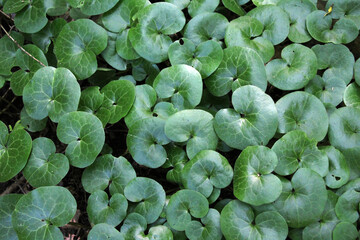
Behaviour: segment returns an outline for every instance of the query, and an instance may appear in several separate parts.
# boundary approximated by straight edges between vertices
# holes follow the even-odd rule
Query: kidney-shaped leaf
[[[345,221],[352,223],[355,223],[359,218],[359,209],[360,197],[360,193],[357,188],[352,188],[354,189],[350,189],[341,195],[338,200],[336,204],[335,209],[336,213],[340,220]]]
[[[0,233],[2,237],[8,240],[18,240],[18,238],[12,224],[12,214],[15,208],[16,204],[23,195],[21,194],[6,194],[8,195],[1,196],[0,199],[0,210],[1,208],[0,215],[0,223],[1,221],[0,228]]]
[[[63,68],[43,67],[36,72],[31,80],[25,87],[23,93],[23,100],[25,108],[30,117],[40,120],[48,116],[54,122],[58,122],[61,116],[68,112],[72,112],[77,110],[81,92],[80,86],[75,77],[68,69]]]
[[[185,188],[191,189],[197,191],[201,193],[208,198],[212,193],[215,188],[219,189],[227,187],[231,183],[233,175],[233,170],[227,159],[217,152],[210,150],[204,150],[196,154],[190,161],[186,163],[181,173],[182,177],[182,182]]]
[[[69,170],[69,161],[65,155],[56,152],[56,147],[52,140],[44,137],[40,137],[33,141],[33,146],[31,154],[27,164],[23,170],[23,174],[27,181],[34,187],[47,186],[56,185],[65,177]]]
[[[68,223],[75,215],[77,207],[76,200],[69,191],[65,188],[57,186],[51,186],[49,187],[41,187],[34,190],[25,195],[17,202],[12,218],[12,223],[19,239],[30,240],[35,239],[39,240],[58,239],[63,239],[63,235],[58,227],[60,227]]]
[[[241,201],[257,206],[275,201],[280,195],[282,191],[282,185],[280,179],[272,173],[277,165],[278,159],[274,151],[264,146],[249,146],[242,151],[235,164],[234,171],[234,195]]]
[[[248,205],[237,200],[233,200],[226,205],[222,211],[220,221],[221,225],[221,229],[226,239],[240,239],[255,240],[260,239],[267,240],[271,240],[275,239],[280,240],[285,240],[287,236],[288,232],[287,224],[285,220],[278,212],[274,211],[265,211],[255,216],[252,208]]]
[[[315,54],[311,49],[300,44],[292,44],[287,46],[282,50],[281,55],[282,59],[275,59],[269,62],[266,66],[267,80],[274,86],[282,90],[297,90],[302,88],[307,85],[310,80],[315,77],[317,70],[317,58]]]
[[[23,169],[27,162],[31,151],[32,145],[32,141],[31,137],[24,129],[15,127],[15,129],[9,133],[6,125],[0,120],[0,182],[5,182],[9,180],[19,173]]]
[[[155,222],[158,218],[163,210],[165,203],[165,199],[166,195],[164,189],[159,183],[152,179],[143,177],[137,177],[130,181],[127,185],[124,190],[125,197],[130,201],[137,203],[133,211],[142,215],[146,220],[148,224]]]
[[[201,222],[197,221],[191,221],[188,225],[185,230],[186,236],[191,240],[209,240],[207,239],[216,240],[221,240],[222,238],[222,234],[220,226],[220,215],[218,211],[214,209],[210,209],[205,217],[201,218]]]
[[[201,218],[205,217],[209,210],[209,204],[207,200],[203,195],[193,190],[184,189],[186,190],[181,190],[172,195],[166,208],[166,217],[169,224],[172,228],[178,231],[184,231],[191,222],[192,218],[193,217],[197,218]]]
[[[62,29],[56,41],[54,51],[57,58],[59,67],[65,67],[71,70],[78,79],[81,80],[90,77],[97,69],[97,62],[96,55],[100,54],[107,46],[108,38],[107,32],[93,21],[88,19],[80,19],[75,21],[67,23]]]
[[[94,163],[85,169],[82,175],[81,181],[84,188],[86,192],[93,193],[98,190],[105,190],[109,186],[110,195],[114,195],[116,193],[124,194],[124,189],[129,182],[136,177],[136,173],[131,164],[123,157],[119,157],[117,158],[109,154],[107,154],[97,158]]]
[[[309,138],[313,138],[319,141],[323,140],[327,133],[328,129],[329,122],[327,113],[325,108],[323,104],[319,99],[312,95],[308,93],[300,91],[296,91],[298,92],[293,92],[286,95],[277,101],[276,106],[279,118],[279,122],[278,133],[285,133],[289,132],[293,130],[300,130],[304,131]]]
[[[213,125],[213,116],[209,113],[205,111],[196,109],[189,110],[183,110],[176,113],[171,116],[166,120],[165,127],[165,133],[168,138],[173,141],[178,142],[186,142],[186,151],[189,158],[193,158],[196,154],[202,150],[210,149],[215,151],[218,141],[218,139],[214,130]]]
[[[105,240],[103,239],[110,240],[124,240],[124,239],[123,235],[112,226],[105,223],[101,223],[96,225],[90,230],[90,231],[88,235],[88,240]]]
[[[231,147],[242,150],[243,149],[250,145],[266,145],[275,134],[278,124],[278,119],[276,107],[271,97],[263,92],[262,90],[257,87],[248,85],[239,88],[232,94],[232,102],[235,109],[223,109],[218,112],[215,117],[214,126],[216,132],[221,140]]]
[[[57,136],[61,142],[68,144],[65,153],[69,160],[71,165],[76,167],[83,168],[88,166],[92,164],[95,160],[97,156],[101,151],[104,144],[105,139],[105,135],[103,127],[101,121],[97,117],[90,113],[76,111],[76,112],[67,113],[60,118],[57,128]]]

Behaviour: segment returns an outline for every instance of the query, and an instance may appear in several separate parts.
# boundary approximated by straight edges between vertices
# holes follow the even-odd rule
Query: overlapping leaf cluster
[[[349,50],[350,44],[357,43],[360,26],[360,2],[356,0],[329,0],[324,4],[315,0],[191,0],[150,1],[146,0],[1,0],[0,4],[9,24],[14,24],[14,28],[0,39],[0,86],[10,87],[16,96],[22,96],[24,107],[19,114],[20,120],[13,128],[0,120],[0,182],[6,182],[21,173],[34,189],[25,195],[11,194],[0,197],[0,236],[7,239],[64,239],[60,228],[72,220],[77,209],[77,202],[69,190],[58,185],[72,167],[83,169],[81,184],[89,195],[86,208],[90,229],[87,239],[177,239],[203,240],[240,239],[280,240],[285,239],[357,239],[360,198],[360,61],[358,54]],[[129,152],[123,156],[113,156],[109,145],[105,144],[107,132],[123,120],[128,130],[125,142],[120,142]],[[143,176],[136,172],[138,167],[153,169],[167,168],[166,176]],[[43,135],[33,140],[30,134],[43,131],[50,123],[56,127],[55,139]],[[63,153],[55,143],[65,146]]]

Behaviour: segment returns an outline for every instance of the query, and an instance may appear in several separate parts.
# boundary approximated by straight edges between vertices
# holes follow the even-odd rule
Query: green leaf
[[[231,21],[226,31],[225,38],[225,42],[228,47],[234,46],[247,47],[252,49],[256,51],[260,56],[265,63],[269,61],[273,56],[275,52],[273,44],[267,39],[261,36],[264,30],[264,26],[258,19],[247,16],[243,16]]]
[[[304,131],[309,138],[313,138],[319,141],[323,140],[327,133],[328,129],[329,122],[328,117],[326,110],[324,106],[320,100],[314,96],[308,93],[300,91],[296,91],[288,94],[284,96],[277,101],[276,106],[279,118],[278,133],[286,133],[295,130],[300,130]]]
[[[133,211],[142,215],[146,220],[148,224],[155,222],[159,217],[162,211],[165,204],[165,199],[166,195],[164,189],[159,183],[152,179],[143,177],[137,177],[130,181],[127,185],[124,190],[124,194],[127,199],[132,202],[136,203],[135,207]]]
[[[176,113],[171,116],[166,120],[165,127],[165,133],[167,137],[171,140],[175,142],[186,142],[186,151],[189,158],[193,158],[196,154],[202,150],[215,150],[217,145],[218,141],[216,134],[213,127],[213,116],[209,113],[205,111],[201,110],[183,110]]]
[[[249,1],[250,0],[222,0],[223,5],[228,9],[233,12],[240,16],[242,16],[246,14],[245,10],[240,6],[242,5]]]
[[[97,156],[100,152],[104,144],[105,138],[104,130],[101,122],[97,117],[90,113],[82,112],[75,111],[70,113],[64,114],[60,119],[57,128],[57,136],[60,141],[68,145],[65,151],[65,153],[69,160],[71,165],[79,168],[83,168],[88,166],[92,164]]]
[[[353,76],[353,72],[354,64],[355,60],[353,55],[346,46],[340,44],[334,45],[336,44],[330,44],[320,45],[318,44],[311,48],[316,54],[318,61],[318,70],[324,70],[323,77],[327,79],[334,77],[338,79],[342,79],[346,85],[349,84]]]
[[[2,237],[7,239],[8,240],[18,240],[18,238],[12,224],[12,214],[15,208],[16,204],[23,195],[19,194],[6,194],[8,195],[1,196],[0,199],[0,206],[1,210],[0,215],[0,223],[1,221],[0,228],[0,233]]]
[[[227,187],[231,183],[233,176],[233,170],[227,159],[216,151],[208,150],[203,150],[193,157],[190,161],[186,163],[181,173],[182,177],[182,182],[185,188],[197,191],[204,195],[207,198],[211,195],[215,188],[221,189]]]
[[[354,65],[354,75],[355,81],[359,86],[360,84],[360,58],[358,59],[357,60]]]
[[[229,47],[224,50],[224,55],[223,60],[218,68],[210,77],[205,80],[206,87],[208,88],[209,92],[215,96],[224,96],[232,90],[234,91],[238,88],[242,86],[249,85],[253,85],[258,87],[265,92],[267,86],[266,73],[264,63],[259,55],[253,50],[249,48],[245,47]]]
[[[38,132],[43,130],[46,126],[48,118],[45,118],[41,120],[36,120],[31,118],[27,113],[24,107],[21,111],[20,115],[20,119],[21,123],[25,128],[27,131],[34,132]]]
[[[28,160],[31,151],[32,145],[32,141],[31,137],[24,129],[20,128],[15,129],[9,133],[6,125],[0,120],[0,182],[5,182],[9,180],[19,173],[25,166]]]
[[[116,5],[119,0],[100,0],[102,1],[96,0],[85,0],[81,1],[84,2],[80,9],[82,10],[80,11],[87,15],[98,15],[106,12],[111,9]]]
[[[189,14],[192,18],[193,18],[198,15],[209,12],[213,12],[217,7],[219,4],[220,0],[192,0],[188,6],[187,7]]]
[[[175,5],[176,6],[181,10],[182,10],[187,7],[190,3],[191,0],[165,0],[165,2],[168,2]]]
[[[216,202],[220,196],[221,192],[221,189],[217,188],[214,188],[212,192],[208,198],[207,199],[210,205],[211,204],[212,204]]]
[[[66,113],[74,111],[77,109],[81,93],[80,86],[75,77],[68,69],[63,68],[43,67],[36,72],[31,80],[25,87],[23,93],[23,100],[25,108],[30,117],[37,120],[40,120],[48,116],[54,122],[58,122],[61,116],[62,116]]]
[[[88,235],[88,240],[101,240],[105,239],[110,240],[124,240],[124,239],[123,235],[112,226],[105,223],[101,223],[96,225],[90,230],[90,231]]]
[[[82,175],[81,181],[84,188],[86,192],[93,193],[98,190],[105,190],[109,185],[109,190],[111,195],[118,193],[124,194],[124,189],[129,182],[136,177],[136,173],[131,164],[123,157],[119,157],[117,158],[109,154],[107,154],[97,158],[94,163],[85,169]]]
[[[336,110],[330,115],[329,122],[329,132],[328,134],[331,145],[340,150],[353,148],[356,147],[360,147],[360,122],[356,119],[360,119],[360,109],[352,107],[343,107]]]
[[[326,5],[326,9],[328,9],[333,3],[333,10],[331,14],[331,16],[335,19],[343,18],[344,17],[353,21],[357,26],[360,30],[360,6],[357,0],[329,0]]]
[[[283,137],[276,141],[272,148],[272,150],[278,155],[279,162],[274,171],[280,175],[289,175],[295,172],[299,168],[308,168],[314,171],[324,178],[328,173],[329,165],[329,161],[325,152],[320,151],[317,147],[317,141],[314,139],[308,138],[305,132],[298,130],[294,130],[284,135]]]
[[[282,191],[282,185],[280,180],[276,175],[272,174],[278,163],[278,159],[274,151],[264,146],[249,146],[242,151],[235,164],[234,171],[234,195],[240,200],[246,203],[257,206],[275,201],[280,195]]]
[[[205,217],[201,218],[201,222],[197,221],[191,221],[188,225],[185,230],[186,236],[191,240],[206,240],[210,239],[215,240],[221,240],[222,238],[222,233],[220,227],[220,215],[218,211],[214,209],[210,209]]]
[[[345,221],[352,223],[355,223],[359,218],[359,209],[360,197],[360,193],[357,188],[353,189],[348,190],[340,196],[336,204],[335,208],[336,214],[339,218],[340,220]]]
[[[152,227],[149,228],[148,234],[144,234],[147,229],[147,223],[145,218],[141,215],[137,213],[130,213],[125,220],[121,228],[121,233],[123,233],[125,237],[125,240],[141,239],[158,240],[173,240],[173,235],[171,231],[168,227],[160,225]]]
[[[167,55],[168,49],[172,41],[168,35],[174,34],[180,31],[185,24],[185,16],[175,5],[163,2],[157,2],[146,7],[136,15],[138,22],[137,26],[131,28],[129,32],[129,36],[131,43],[135,50],[140,56],[153,63],[159,63],[166,60],[168,57]]]
[[[18,49],[18,46],[7,36],[3,36],[0,40],[0,74],[3,75],[10,75],[12,74],[11,70],[15,64],[16,62],[16,53]],[[24,37],[20,33],[13,31],[12,31],[10,35],[21,45],[23,45],[24,41]]]
[[[166,177],[167,181],[179,184],[182,184],[182,176],[181,174],[183,169],[185,165],[188,161],[188,158],[185,151],[181,148],[177,146],[172,144],[173,145],[167,145],[166,149],[168,158],[164,165],[162,167],[166,168],[171,167],[173,167],[173,169],[169,170],[166,175]]]
[[[338,196],[333,192],[329,190],[328,191],[328,198],[323,213],[320,218],[320,221],[311,224],[305,227],[302,233],[302,239],[305,240],[325,240],[332,239],[331,235],[332,237],[333,230],[338,222],[340,221],[336,215],[335,210],[335,206],[338,199]]]
[[[300,44],[295,43],[287,46],[282,50],[281,55],[282,59],[275,59],[269,62],[266,66],[267,80],[274,86],[282,90],[297,90],[302,88],[307,85],[309,81],[315,77],[317,70],[317,59],[315,53],[311,49]]]
[[[24,176],[31,186],[36,187],[57,185],[61,180],[65,177],[69,170],[69,162],[66,156],[62,154],[56,153],[56,147],[52,140],[48,138],[43,137],[39,137],[33,141],[33,146],[31,154],[27,164],[22,172]]]
[[[19,239],[30,240],[35,239],[39,240],[58,239],[63,239],[63,235],[58,227],[64,226],[66,224],[74,217],[77,207],[76,201],[69,191],[65,188],[57,186],[52,186],[48,187],[41,187],[34,190],[25,195],[17,202],[12,218],[12,224],[19,238]]]
[[[107,32],[101,27],[91,20],[87,19],[80,19],[75,21],[67,23],[62,29],[56,41],[55,45],[54,52],[58,60],[58,66],[70,69],[79,80],[82,80],[89,77],[94,74],[97,69],[97,64],[96,55],[100,54],[107,46],[108,38]]]
[[[206,89],[204,89],[201,101],[198,107],[197,108],[204,110],[214,115],[220,110],[224,108],[229,108],[230,106],[230,99],[228,95],[225,95],[221,97],[216,97],[209,93],[210,92]]]
[[[350,107],[354,107],[359,108],[360,106],[360,87],[355,83],[350,83],[346,88],[344,94],[344,102],[346,106]]]
[[[127,214],[128,203],[126,198],[122,194],[118,193],[113,194],[109,200],[109,198],[107,193],[103,191],[99,190],[91,194],[89,198],[86,210],[89,217],[89,222],[93,225],[101,223],[105,223],[115,227],[121,223],[125,218]]]
[[[356,39],[359,33],[357,25],[351,20],[347,18],[341,18],[333,24],[333,20],[331,14],[325,16],[326,12],[321,10],[316,10],[309,14],[306,18],[306,23],[307,29],[311,36],[316,40],[324,43],[345,44],[349,43]]]
[[[215,116],[214,127],[218,137],[231,147],[242,150],[251,145],[266,145],[275,134],[278,124],[278,120],[277,111],[274,103],[270,96],[266,94],[260,89],[251,85],[238,88],[232,95],[232,103],[235,109],[229,109],[229,108],[220,110]]]
[[[359,177],[360,171],[360,160],[359,162],[360,156],[360,147],[353,147],[355,148],[343,149],[341,151],[345,158],[350,170],[350,178],[348,179],[352,180]]]
[[[172,228],[178,231],[184,231],[191,222],[192,218],[190,217],[201,218],[206,216],[209,210],[208,202],[206,198],[201,194],[193,190],[184,189],[179,191],[172,195],[168,204],[166,208],[166,217],[169,224]]]
[[[258,6],[265,5],[275,5],[281,0],[253,0],[251,1],[255,4],[254,5]]]
[[[291,182],[285,178],[281,178],[283,186],[283,191],[279,198],[272,204],[278,212],[285,218],[289,226],[293,228],[299,228],[304,227],[318,220],[323,212],[327,199],[327,193],[324,181],[319,174],[307,168],[299,168],[292,177]]]
[[[165,121],[161,119],[152,117],[152,118],[143,119],[138,121],[133,124],[129,130],[126,141],[129,151],[133,158],[138,164],[143,165],[150,168],[157,168],[166,162],[167,155],[163,145],[169,144],[170,140],[166,136],[164,131]]]
[[[267,5],[263,6],[259,6],[250,11],[247,15],[254,18],[258,19],[263,25],[265,30],[263,32],[261,36],[271,41],[273,45],[277,45],[285,40],[289,33],[290,29],[290,22],[289,17],[286,12],[281,9],[280,7],[271,5]]]
[[[342,97],[343,97],[346,86],[345,82],[340,78],[338,77],[332,76],[330,73],[328,76],[328,74],[323,77],[321,77],[317,75],[311,80],[310,81],[306,87],[305,85],[305,91],[319,98],[324,105],[329,104],[333,106],[335,106],[339,105],[342,101]]]
[[[112,124],[117,122],[125,116],[126,116],[130,109],[135,99],[135,86],[130,82],[126,80],[114,80],[109,83],[102,88],[100,92],[104,94],[104,100],[102,106],[110,110],[111,116],[108,122]]]
[[[221,62],[223,57],[223,52],[221,46],[216,42],[211,40],[203,42],[196,46],[192,41],[185,38],[183,38],[177,41],[176,41],[170,45],[168,53],[170,61],[172,65],[181,64],[186,64],[193,67],[200,72],[203,79],[209,76],[217,69]]]
[[[299,43],[304,43],[309,41],[312,39],[306,28],[306,17],[313,11],[317,10],[316,5],[312,1],[308,0],[304,0],[300,1],[296,0],[280,0],[277,5],[283,9],[288,15],[290,20],[290,29],[288,37],[292,42]]]
[[[107,33],[108,35],[108,43],[106,48],[101,54],[101,55],[108,64],[112,67],[118,70],[122,71],[126,70],[127,66],[127,64],[125,60],[119,56],[116,50],[116,40],[117,35],[114,33],[108,31]]]
[[[196,46],[203,42],[210,40],[218,41],[219,43],[224,38],[226,29],[229,23],[225,16],[218,13],[204,13],[192,18],[185,27],[183,36],[188,39],[192,41]]]
[[[344,239],[349,240],[353,240],[358,239],[359,235],[359,233],[355,225],[348,222],[342,222],[338,224],[337,224],[333,232],[333,240],[342,240]]]
[[[237,200],[233,200],[225,206],[221,213],[221,217],[220,221],[221,225],[221,229],[226,239],[240,239],[255,240],[259,239],[268,240],[276,239],[281,240],[285,240],[288,233],[288,229],[287,224],[285,220],[278,212],[274,211],[266,211],[259,214],[255,216],[252,208],[248,205]]]
[[[350,171],[349,166],[343,154],[338,150],[332,146],[325,146],[320,148],[320,150],[326,153],[329,161],[329,172],[326,176],[325,181],[326,181],[326,185],[330,188],[338,188],[342,186],[348,182],[350,174]]]
[[[18,12],[23,9],[23,8],[31,3],[31,1],[29,0],[24,1],[12,0],[7,0],[4,5],[3,7],[3,11],[6,13],[14,13]]]
[[[199,104],[201,100],[202,92],[202,81],[200,73],[192,67],[182,64],[180,65],[176,65],[163,69],[158,75],[155,79],[153,86],[157,93],[159,98],[171,98],[171,101],[174,105],[174,107],[180,110],[189,108],[193,108]]]

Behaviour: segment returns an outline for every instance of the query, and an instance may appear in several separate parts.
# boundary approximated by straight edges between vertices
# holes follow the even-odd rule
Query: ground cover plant
[[[178,0],[0,0],[0,239],[41,240],[55,239],[126,240],[138,239],[177,240],[242,240],[350,240],[359,238],[360,172],[360,2],[356,0]]]

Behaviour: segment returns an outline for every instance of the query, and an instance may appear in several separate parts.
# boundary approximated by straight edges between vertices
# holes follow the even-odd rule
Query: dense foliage
[[[0,239],[15,240],[81,239],[218,240],[226,239],[267,240],[350,240],[359,238],[360,169],[360,0],[168,0],[162,1],[132,0],[0,0],[1,11],[0,68],[0,188]]]

